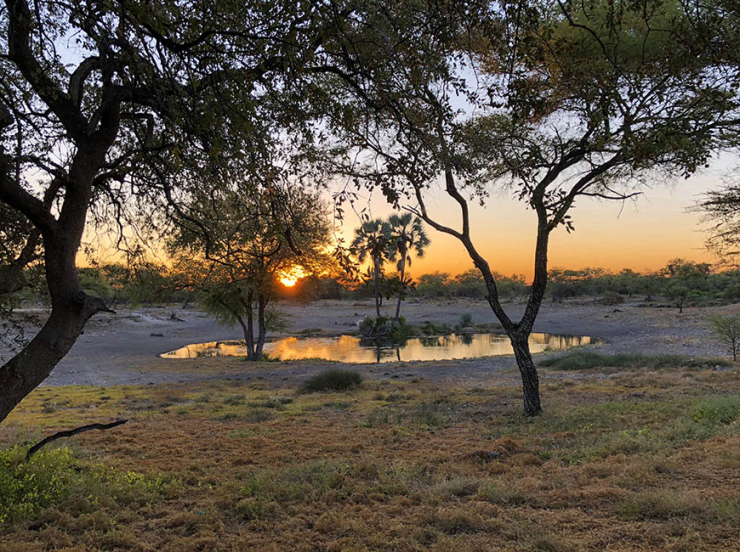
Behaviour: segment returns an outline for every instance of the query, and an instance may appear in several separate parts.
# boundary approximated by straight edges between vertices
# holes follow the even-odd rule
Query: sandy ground
[[[210,317],[197,311],[174,308],[155,308],[95,316],[71,351],[46,381],[45,385],[91,384],[103,386],[125,384],[154,384],[168,382],[184,382],[225,377],[295,383],[324,368],[327,364],[314,361],[297,361],[282,363],[248,363],[235,359],[160,360],[157,355],[192,343],[241,338],[239,329],[221,327]],[[535,331],[567,335],[586,335],[602,339],[604,343],[597,346],[601,352],[611,354],[626,352],[650,354],[676,354],[701,357],[725,356],[725,348],[710,337],[708,317],[714,314],[740,314],[740,305],[715,308],[687,308],[682,315],[675,309],[644,308],[636,305],[554,304],[546,303],[538,316]],[[513,366],[513,357],[507,357],[431,362],[408,362],[378,365],[351,365],[368,377],[379,376],[404,378],[421,377],[434,381],[455,381],[469,385],[484,382],[492,372]],[[289,335],[310,328],[321,328],[323,334],[339,334],[352,330],[362,317],[373,313],[373,304],[344,301],[320,301],[308,305],[280,304],[278,308],[289,317]],[[410,324],[421,324],[427,320],[454,324],[463,313],[470,313],[475,323],[490,323],[496,320],[484,301],[455,301],[451,302],[414,302],[404,305],[403,312]],[[519,316],[524,308],[522,304],[509,304],[506,309],[514,317]],[[170,319],[172,312],[179,320]]]

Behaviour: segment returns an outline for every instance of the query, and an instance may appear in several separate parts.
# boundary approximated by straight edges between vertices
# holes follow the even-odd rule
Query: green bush
[[[363,379],[361,375],[357,372],[349,370],[335,369],[330,369],[321,372],[307,379],[300,388],[302,392],[306,393],[330,391],[344,391],[353,389],[357,387],[361,384]]]
[[[175,479],[171,476],[150,476],[131,471],[123,472],[99,466],[80,467],[78,460],[68,448],[41,450],[26,461],[27,447],[16,446],[11,449],[0,450],[0,524],[25,519],[32,519],[45,509],[71,500],[84,503],[84,510],[91,511],[97,509],[100,500],[112,500],[119,506],[143,506],[170,492]]]
[[[15,519],[30,518],[45,508],[60,502],[69,495],[72,480],[75,476],[71,452],[65,448],[39,452],[28,461],[25,460],[26,448],[17,446],[11,449],[0,451],[0,523]]]

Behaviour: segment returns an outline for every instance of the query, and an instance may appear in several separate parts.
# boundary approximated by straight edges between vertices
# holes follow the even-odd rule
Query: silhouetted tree
[[[392,204],[406,202],[430,226],[459,240],[486,282],[488,303],[511,340],[522,379],[525,411],[533,416],[541,411],[538,376],[528,342],[547,287],[549,238],[556,228],[574,229],[570,211],[578,200],[591,197],[623,201],[638,195],[638,187],[649,174],[690,175],[726,144],[739,119],[737,87],[740,71],[727,41],[737,27],[737,13],[724,3],[646,2],[528,2],[512,1],[495,2],[366,4],[362,15],[340,21],[341,33],[321,51],[322,60],[336,68],[328,84],[337,107],[329,111],[329,126],[338,137],[333,156],[356,181],[381,190]],[[485,202],[491,186],[503,185],[537,214],[534,274],[523,316],[514,321],[502,306],[492,269],[473,242],[469,198]],[[459,210],[460,226],[444,224],[428,205],[429,189],[442,176],[444,190]]]
[[[373,284],[376,313],[377,318],[381,316],[380,311],[382,299],[380,285],[384,263],[391,257],[392,247],[390,236],[390,228],[387,222],[381,219],[365,220],[355,231],[355,236],[349,249],[357,259],[359,263],[363,263],[369,258],[371,262],[370,275]]]

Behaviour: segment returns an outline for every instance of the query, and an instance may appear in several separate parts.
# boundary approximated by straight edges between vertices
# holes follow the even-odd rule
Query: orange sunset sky
[[[737,156],[726,156],[711,163],[710,168],[688,179],[654,180],[638,199],[622,203],[581,198],[572,212],[576,231],[569,234],[562,228],[556,230],[551,238],[549,261],[550,267],[578,268],[597,267],[613,270],[628,268],[638,271],[653,270],[665,266],[670,259],[680,257],[702,262],[716,262],[716,258],[705,249],[707,223],[701,224],[701,215],[688,211],[706,191],[720,186],[723,177],[738,166]],[[483,209],[471,202],[473,238],[478,251],[487,259],[493,270],[503,274],[524,274],[529,281],[532,271],[536,216],[522,204],[503,193],[491,196]],[[426,227],[432,242],[424,259],[414,259],[411,269],[412,277],[435,271],[457,274],[473,266],[463,247],[456,239]],[[431,215],[448,225],[459,224],[459,210],[439,187],[428,196],[428,209]],[[373,217],[385,217],[392,211],[378,193],[376,197],[366,197]],[[347,241],[351,240],[353,228],[359,225],[357,217],[351,212],[346,216],[342,233]]]
[[[701,215],[688,210],[709,190],[719,188],[723,178],[740,167],[740,157],[727,155],[710,164],[710,168],[688,179],[654,180],[638,199],[623,203],[581,198],[572,212],[576,231],[569,234],[561,227],[553,233],[550,244],[549,267],[572,268],[597,267],[615,271],[626,267],[638,271],[654,270],[665,266],[670,259],[679,257],[701,262],[715,263],[717,259],[705,248],[707,223],[701,223]],[[470,202],[472,232],[475,245],[494,270],[505,275],[523,274],[529,282],[532,272],[536,218],[533,212],[504,192],[491,194],[483,208],[474,201]],[[439,271],[454,275],[474,267],[462,245],[454,238],[426,227],[431,243],[423,259],[413,258],[410,275],[415,278],[425,273]],[[439,186],[427,193],[427,206],[431,215],[449,226],[459,227],[460,216],[456,205]],[[361,201],[356,202],[357,209],[367,206],[373,217],[386,217],[393,211],[379,192],[373,196],[360,192]],[[89,232],[85,242],[95,244],[100,262],[119,262],[123,259],[112,251],[108,238]],[[347,207],[343,224],[338,232],[348,245],[361,220]],[[79,260],[81,267],[89,263],[82,251]],[[331,205],[331,194],[327,192],[327,201]]]

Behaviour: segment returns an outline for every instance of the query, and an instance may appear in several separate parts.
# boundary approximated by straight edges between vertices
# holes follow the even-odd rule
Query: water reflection
[[[345,335],[339,337],[317,338],[283,338],[265,345],[265,353],[272,358],[282,360],[317,358],[348,363],[370,363],[420,360],[424,361],[469,358],[512,354],[513,350],[506,336],[497,334],[479,334],[457,335],[453,334],[448,336],[422,337],[410,339],[402,346],[380,346],[372,342],[368,343],[356,337]],[[223,341],[189,345],[180,349],[163,354],[163,358],[174,359],[195,358],[201,356],[246,356],[246,349],[241,341]],[[530,336],[530,348],[533,353],[541,352],[547,349],[558,351],[572,347],[591,344],[592,338],[585,336],[564,336],[549,334],[537,333]]]

